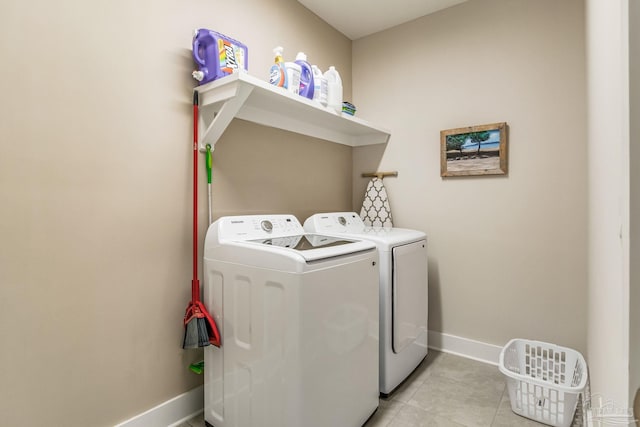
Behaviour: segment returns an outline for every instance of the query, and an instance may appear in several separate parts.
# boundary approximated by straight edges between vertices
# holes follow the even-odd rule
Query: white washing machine
[[[385,396],[389,394],[404,380],[408,377],[427,355],[428,317],[427,243],[425,233],[415,230],[397,228],[365,226],[359,215],[352,212],[314,214],[304,222],[305,231],[344,237],[370,240],[377,245],[380,258],[380,374],[379,389],[381,394]]]
[[[369,241],[305,233],[297,219],[291,215],[221,217],[210,226],[205,239],[204,258],[204,301],[220,329],[221,347],[205,347],[205,422],[215,427],[361,427],[378,407],[378,318],[378,258],[376,246]]]

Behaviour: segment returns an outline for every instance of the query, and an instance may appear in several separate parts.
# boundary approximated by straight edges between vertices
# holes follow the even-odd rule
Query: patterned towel
[[[360,215],[363,221],[366,226],[393,227],[391,211],[385,187],[381,179],[374,177],[368,184]]]

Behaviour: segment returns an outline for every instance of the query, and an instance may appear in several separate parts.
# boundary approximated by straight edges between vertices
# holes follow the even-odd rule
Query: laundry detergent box
[[[192,74],[194,78],[202,85],[235,72],[248,70],[248,51],[247,46],[240,42],[222,34],[212,30],[202,28],[194,31],[192,46],[192,56],[198,68]]]

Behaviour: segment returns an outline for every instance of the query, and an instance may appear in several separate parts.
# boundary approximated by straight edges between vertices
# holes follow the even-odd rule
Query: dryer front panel
[[[414,243],[393,247],[392,252],[392,348],[394,353],[400,353],[408,346],[415,342],[418,337],[427,333],[428,305],[427,266],[427,254],[426,239]]]

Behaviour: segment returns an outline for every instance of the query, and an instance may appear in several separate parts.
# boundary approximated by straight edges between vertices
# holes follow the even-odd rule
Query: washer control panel
[[[360,232],[366,227],[359,215],[353,212],[336,212],[334,213],[329,213],[317,214],[310,217],[305,221],[305,227],[306,232],[333,233]]]
[[[242,240],[251,240],[264,238],[288,236],[304,234],[304,230],[300,223],[294,215],[249,215],[245,216],[223,217],[217,220],[218,230],[220,239]]]

